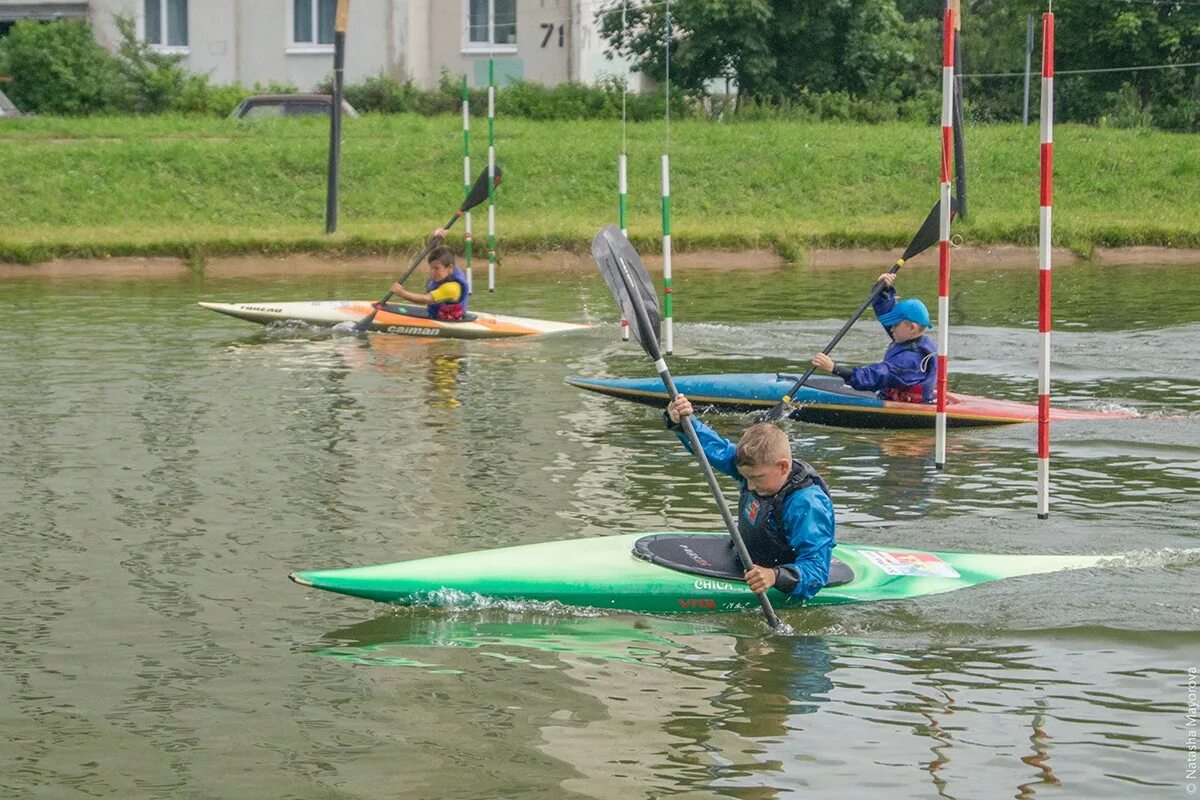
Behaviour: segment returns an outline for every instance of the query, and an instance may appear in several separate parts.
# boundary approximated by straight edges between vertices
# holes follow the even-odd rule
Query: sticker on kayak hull
[[[952,566],[933,554],[921,553],[877,551],[864,550],[859,552],[888,575],[922,577],[957,578],[962,577]]]

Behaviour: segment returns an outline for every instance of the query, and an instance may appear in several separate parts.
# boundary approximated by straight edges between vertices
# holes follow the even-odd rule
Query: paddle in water
[[[888,271],[893,275],[911,258],[927,249],[940,239],[939,221],[940,199],[935,205],[902,255]],[[804,386],[815,370],[815,366],[810,366],[776,405],[761,415],[760,420],[768,422],[778,420],[790,411],[790,406],[798,391]],[[822,351],[828,355],[854,324],[873,303],[885,285],[884,281],[877,280],[871,292],[850,318]],[[955,204],[951,201],[951,215],[955,213]]]
[[[443,228],[448,230],[457,219],[476,206],[489,198],[488,169],[483,169],[469,194],[463,203]],[[383,304],[393,297],[394,293],[390,289],[383,299],[373,307],[372,312],[356,323],[343,322],[334,327],[335,331],[347,333],[363,333],[369,330]],[[422,252],[418,254],[409,267],[396,282],[402,284],[429,254],[436,247],[444,240],[442,236],[434,236]],[[499,165],[495,165],[495,187],[500,186],[502,173]]]
[[[592,252],[606,283],[629,325],[630,331],[653,361],[671,400],[678,394],[659,347],[660,318],[657,294],[639,255],[618,227],[610,225],[600,231],[593,241]],[[708,459],[694,429],[690,416],[683,416],[680,421],[700,464],[742,564],[747,567],[753,564],[737,526],[726,504]],[[790,634],[793,630],[778,618],[765,592],[757,593],[767,624],[779,633]]]

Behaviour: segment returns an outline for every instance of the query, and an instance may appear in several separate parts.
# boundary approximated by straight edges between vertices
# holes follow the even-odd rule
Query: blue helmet
[[[878,316],[879,322],[889,329],[903,320],[907,320],[927,328],[932,328],[928,310],[922,301],[913,298],[898,301],[891,311]]]

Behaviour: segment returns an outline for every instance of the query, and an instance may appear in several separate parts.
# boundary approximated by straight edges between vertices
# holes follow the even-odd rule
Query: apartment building
[[[606,75],[625,74],[625,64],[605,59],[595,16],[600,9],[620,4],[601,0],[350,0],[345,79],[352,83],[380,73],[431,89],[443,73],[467,76],[473,86],[486,86],[489,55],[494,61],[497,82],[523,79],[551,85],[566,81],[593,82]],[[135,19],[139,36],[163,51],[181,54],[183,66],[192,72],[208,74],[214,83],[264,84],[270,81],[290,83],[308,91],[332,71],[333,31],[337,0],[92,0],[88,2],[19,2],[0,0],[0,35],[17,19],[89,18],[101,43],[115,50],[119,40],[113,17],[124,14]]]

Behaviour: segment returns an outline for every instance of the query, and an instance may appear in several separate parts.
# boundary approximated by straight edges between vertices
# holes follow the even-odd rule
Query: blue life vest
[[[738,528],[752,561],[757,565],[771,567],[794,563],[798,556],[788,540],[783,521],[783,511],[786,500],[793,493],[807,488],[815,484],[829,497],[830,493],[828,486],[809,464],[798,459],[793,459],[792,469],[786,481],[779,491],[767,497],[762,497],[750,491],[743,480],[739,504]]]
[[[459,268],[455,267],[450,275],[441,281],[429,280],[426,286],[427,292],[431,293],[443,284],[451,282],[458,283],[461,289],[460,299],[456,302],[450,303],[433,303],[427,306],[427,311],[430,319],[447,320],[460,320],[466,315],[469,292],[466,276]]]

